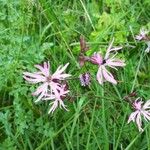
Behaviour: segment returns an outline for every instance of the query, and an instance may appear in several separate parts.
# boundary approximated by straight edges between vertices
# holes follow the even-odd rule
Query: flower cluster
[[[69,63],[63,66],[62,65],[58,67],[56,71],[52,74],[50,70],[50,66],[49,62],[44,62],[44,64],[42,65],[35,65],[35,67],[39,70],[36,72],[31,73],[29,72],[24,72],[23,75],[24,79],[33,84],[37,84],[39,85],[35,92],[32,93],[33,96],[37,96],[38,97],[36,101],[35,102],[41,101],[45,101],[49,100],[53,102],[50,103],[51,107],[48,113],[53,113],[56,109],[58,107],[65,109],[66,111],[68,110],[64,104],[64,100],[69,92],[68,84],[66,80],[72,75],[65,73],[64,73],[69,64]],[[82,68],[85,64],[85,62],[89,62],[93,65],[97,65],[98,66],[98,70],[96,76],[97,81],[100,85],[104,85],[102,84],[107,81],[113,84],[117,84],[117,80],[114,77],[113,73],[111,73],[111,69],[115,69],[115,70],[119,69],[116,67],[123,67],[126,65],[124,60],[122,60],[115,57],[119,53],[117,52],[123,48],[121,47],[113,47],[114,38],[111,42],[108,47],[104,56],[100,53],[96,52],[91,56],[87,56],[86,53],[87,52],[89,48],[86,43],[83,37],[81,37],[80,40],[80,46],[79,63]],[[136,123],[138,127],[139,131],[143,131],[142,124],[142,119],[147,120],[145,121],[150,121],[150,100],[148,100],[144,103],[141,98],[137,98],[133,103],[131,99],[131,98],[135,97],[137,93],[133,92],[132,93],[125,97],[124,100],[125,99],[132,105],[133,110],[135,111],[130,114],[128,121],[129,124],[132,121]],[[147,43],[148,47],[145,52],[150,52],[150,39],[148,35],[148,31],[141,29],[140,34],[136,36],[136,39],[140,41],[144,40]],[[91,82],[91,76],[89,68],[88,70],[89,71],[82,74],[77,78],[80,80],[81,86],[89,86]]]
[[[112,68],[117,70],[116,66],[117,67],[124,67],[126,65],[124,61],[114,57],[117,55],[117,51],[122,49],[122,47],[111,47],[113,46],[114,38],[108,47],[108,50],[107,48],[106,53],[104,57],[99,53],[95,52],[91,57],[88,57],[83,54],[82,53],[82,58],[84,58],[84,64],[85,62],[85,61],[92,62],[90,63],[94,64],[98,66],[98,69],[96,77],[98,81],[101,85],[106,81],[110,82],[114,84],[117,84],[117,81],[115,80],[113,75],[112,74],[108,69],[108,68]],[[82,83],[84,82],[81,82],[82,86],[83,85]],[[81,60],[80,63],[82,62]],[[80,80],[82,79],[81,77]]]
[[[141,98],[137,98],[133,103],[132,106],[135,111],[131,113],[129,117],[128,122],[129,123],[132,121],[136,123],[138,127],[139,131],[143,132],[141,131],[143,131],[142,126],[142,118],[146,121],[150,121],[150,100],[148,100],[144,103]]]
[[[52,74],[50,72],[50,66],[49,62],[44,62],[43,66],[39,65],[35,65],[35,67],[40,71],[32,73],[28,72],[24,72],[23,74],[24,79],[25,79],[29,82],[33,84],[41,83],[34,93],[33,94],[34,96],[38,96],[37,100],[35,101],[37,102],[41,100],[56,100],[53,104],[52,108],[50,109],[49,113],[54,111],[58,105],[58,104],[64,108],[65,109],[66,109],[64,104],[62,98],[66,96],[66,94],[70,91],[66,88],[66,84],[65,84],[62,82],[72,75],[68,74],[64,73],[64,72],[69,64],[68,62],[63,68],[63,66],[59,66],[56,71]]]
[[[44,62],[43,66],[41,65],[35,65],[35,67],[39,70],[36,72],[32,73],[28,72],[24,72],[23,74],[24,79],[33,84],[40,84],[36,91],[31,94],[34,96],[38,96],[37,100],[35,102],[46,100],[51,100],[54,102],[50,103],[53,106],[50,108],[49,113],[54,112],[59,105],[61,109],[62,107],[66,110],[67,110],[63,102],[63,100],[69,92],[66,82],[66,79],[72,75],[68,74],[64,73],[64,72],[69,64],[68,62],[63,68],[63,66],[59,66],[53,75],[50,70],[50,66],[49,62]],[[110,44],[108,48],[104,57],[104,58],[98,53],[94,53],[94,55],[90,56],[92,57],[86,56],[85,52],[89,49],[86,44],[86,43],[82,36],[80,39],[81,54],[80,52],[79,60],[80,66],[83,66],[86,61],[90,62],[94,64],[98,65],[97,79],[99,83],[99,84],[103,84],[104,81],[108,81],[114,84],[117,84],[117,82],[107,68],[108,67],[118,70],[117,69],[116,67],[121,67],[125,66],[125,65],[124,61],[115,58],[117,51],[121,49],[123,47],[114,47],[113,49],[112,45],[114,41],[114,38],[113,40]],[[91,81],[91,77],[90,73],[84,73],[79,76],[80,81],[82,86],[89,86],[89,85]],[[116,52],[112,55],[111,54],[112,52]]]

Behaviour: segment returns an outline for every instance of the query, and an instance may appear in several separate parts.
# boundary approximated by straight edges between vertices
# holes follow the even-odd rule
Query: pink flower
[[[63,101],[66,96],[66,95],[69,91],[68,89],[67,91],[66,84],[64,84],[64,86],[63,84],[58,92],[58,95],[57,96],[53,94],[47,94],[45,98],[42,98],[42,100],[53,100],[53,102],[49,104],[52,105],[48,113],[54,112],[59,105],[60,108],[64,108],[67,112],[68,110],[66,108],[66,106],[65,106]]]
[[[137,34],[135,38],[140,41],[141,40],[146,40],[147,38],[147,34],[150,32],[148,31],[143,28],[142,29],[141,27],[140,32],[138,35]]]
[[[84,73],[85,74],[81,74],[79,77],[81,85],[82,86],[89,86],[91,79],[91,77],[90,73]]]
[[[114,84],[117,84],[117,82],[114,78],[112,74],[106,69],[106,67],[110,67],[117,70],[116,66],[117,67],[121,67],[125,66],[124,60],[123,62],[122,60],[115,58],[115,57],[117,53],[116,50],[117,51],[119,50],[123,47],[118,47],[112,48],[112,45],[114,41],[114,39],[113,39],[109,46],[107,50],[104,58],[98,53],[93,53],[95,54],[91,57],[91,61],[93,64],[97,64],[99,67],[98,71],[96,77],[97,75],[97,79],[100,84],[103,84],[104,81],[108,81]],[[110,57],[110,53],[113,51],[115,51],[116,52],[113,56]]]
[[[145,40],[143,41],[147,44],[147,48],[145,50],[146,53],[149,53],[150,51],[150,37],[148,35],[149,31],[148,31],[143,28],[141,30],[140,28],[140,33],[138,36],[137,34],[135,38],[140,41],[143,40]]]
[[[45,61],[43,66],[39,65],[35,65],[35,67],[40,71],[34,73],[26,72],[22,73],[25,75],[23,77],[29,82],[33,84],[40,83],[42,83],[33,94],[35,96],[39,96],[36,102],[41,100],[46,95],[50,92],[50,93],[55,95],[57,97],[59,96],[59,92],[57,92],[61,90],[61,81],[66,79],[72,75],[63,73],[69,64],[68,62],[64,67],[60,66],[59,66],[55,72],[56,73],[51,74],[50,72],[50,68],[49,61],[47,64]]]
[[[142,126],[142,117],[145,119],[143,120],[150,121],[150,100],[146,101],[145,104],[143,104],[144,102],[141,100],[143,99],[137,98],[132,105],[135,111],[131,113],[129,117],[128,122],[129,123],[132,121],[136,123],[138,127],[139,131],[143,131]]]

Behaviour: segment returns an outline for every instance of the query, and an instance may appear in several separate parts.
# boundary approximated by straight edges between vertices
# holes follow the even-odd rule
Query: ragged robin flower
[[[112,45],[114,41],[114,39],[113,39],[108,48],[104,57],[102,57],[102,55],[98,53],[94,53],[94,55],[92,56],[90,61],[94,64],[98,65],[98,71],[96,77],[97,75],[97,79],[99,83],[99,84],[103,84],[104,81],[106,81],[110,82],[114,84],[117,84],[117,81],[115,80],[113,74],[108,71],[107,67],[109,67],[117,70],[116,66],[117,67],[124,67],[125,65],[124,61],[116,58],[114,57],[117,55],[117,51],[123,48],[121,47],[116,47],[112,48]],[[115,52],[115,55],[114,53],[111,57],[111,52]]]
[[[68,62],[65,66],[59,66],[55,72],[56,73],[51,74],[50,70],[50,66],[49,62],[44,62],[43,66],[39,65],[35,65],[35,67],[40,71],[32,73],[28,72],[24,72],[23,74],[24,79],[33,84],[41,83],[40,84],[39,86],[33,94],[34,96],[38,96],[38,100],[37,98],[36,102],[39,101],[48,94],[51,94],[57,96],[55,97],[59,97],[59,91],[63,90],[62,89],[62,85],[61,84],[62,80],[65,80],[72,75],[64,73],[65,70],[69,64]]]
[[[143,28],[142,29],[141,27],[140,32],[137,36],[136,34],[136,38],[135,36],[136,40],[140,41],[144,41],[147,45],[147,48],[145,50],[146,53],[149,53],[150,51],[150,36],[148,36],[149,31]]]
[[[52,105],[48,113],[49,113],[49,114],[54,112],[57,108],[57,107],[65,109],[67,112],[68,110],[65,105],[64,102],[64,100],[69,92],[68,87],[67,89],[67,84],[63,84],[58,92],[57,96],[53,94],[47,94],[44,99],[43,97],[42,100],[51,101],[53,101],[49,104]]]
[[[141,28],[140,31],[141,32],[137,35],[136,35],[135,39],[140,41],[143,40],[148,40],[148,35],[149,31],[144,29],[145,28]]]
[[[129,123],[132,121],[136,123],[138,127],[138,129],[141,133],[143,131],[142,124],[142,119],[143,119],[148,122],[149,120],[150,122],[150,100],[148,100],[144,103],[141,98],[137,98],[133,103],[132,106],[134,110],[135,111],[131,113],[129,117],[128,122]]]

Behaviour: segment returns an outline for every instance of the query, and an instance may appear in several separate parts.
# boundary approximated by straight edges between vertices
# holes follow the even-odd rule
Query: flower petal
[[[68,62],[64,67],[61,66],[60,65],[52,76],[53,79],[65,80],[64,79],[71,76],[70,74],[63,74],[63,73],[69,64]]]
[[[111,59],[113,60],[109,59],[106,61],[106,62],[108,66],[112,67],[113,66],[117,66],[122,67],[126,65],[124,62],[124,61],[118,59],[118,60]]]
[[[103,60],[102,56],[98,53],[95,52],[91,58],[90,57],[90,61],[94,64],[96,64],[101,65],[103,61]]]
[[[136,112],[131,113],[129,117],[128,122],[129,124],[131,121],[135,122],[136,117],[138,113],[138,111],[134,111]]]
[[[142,127],[140,126],[142,126],[141,113],[138,113],[136,118],[136,122],[139,130],[140,132],[143,131]]]
[[[43,67],[40,65],[35,65],[35,67],[39,69],[44,76],[48,77],[50,75],[49,70],[50,72],[50,66],[49,62],[45,63],[47,62],[44,62],[44,67]]]
[[[117,82],[114,78],[112,74],[103,66],[102,71],[102,73],[105,79],[110,82],[114,84],[117,84]]]
[[[99,83],[100,84],[102,85],[104,81],[103,82],[104,78],[103,80],[102,69],[102,67],[100,66],[99,68],[96,76]]]
[[[147,100],[143,106],[143,109],[150,109],[150,100]]]
[[[58,106],[58,100],[56,100],[50,104],[52,104],[52,105],[48,113],[48,114],[53,113]]]
[[[41,75],[34,73],[27,72],[23,72],[24,77],[23,75],[24,78],[26,75],[26,78],[30,78],[42,80],[42,81],[45,80],[45,77]]]

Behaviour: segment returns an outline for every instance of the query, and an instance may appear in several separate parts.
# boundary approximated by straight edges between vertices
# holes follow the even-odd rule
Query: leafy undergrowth
[[[128,103],[122,98],[134,91],[145,100],[150,99],[150,54],[143,51],[147,48],[144,42],[136,42],[135,37],[143,26],[150,29],[150,14],[149,10],[150,4],[148,0],[131,2],[119,0],[107,0],[104,2],[84,0],[73,1],[51,0],[28,0],[16,1],[0,0],[0,89],[0,150],[10,150],[25,149],[38,150],[42,149],[59,150],[80,150],[85,149],[89,150],[104,149],[127,149],[125,150],[150,149],[150,128],[148,123],[145,123],[145,130],[141,134],[134,123],[127,124],[128,117],[132,110]],[[23,72],[27,70],[33,72],[35,64],[40,64],[45,61],[49,61],[53,71],[61,64],[70,63],[67,71],[75,77],[82,73],[87,71],[91,73],[93,78],[89,87],[82,87],[78,79],[69,81],[70,95],[70,99],[66,99],[64,102],[69,110],[68,112],[58,108],[53,114],[48,114],[49,107],[49,102],[41,103],[33,103],[37,99],[30,94],[35,90],[35,86],[26,83],[23,77]],[[79,39],[82,34],[84,36],[90,48],[86,55],[89,55],[101,50],[102,54],[114,36],[115,40],[114,45],[119,45],[124,48],[119,54],[120,57],[126,60],[126,66],[122,69],[115,71],[115,77],[119,81],[117,85],[113,85],[107,81],[102,87],[95,79],[96,69],[88,63],[81,69],[78,63],[78,57],[80,49]]]

